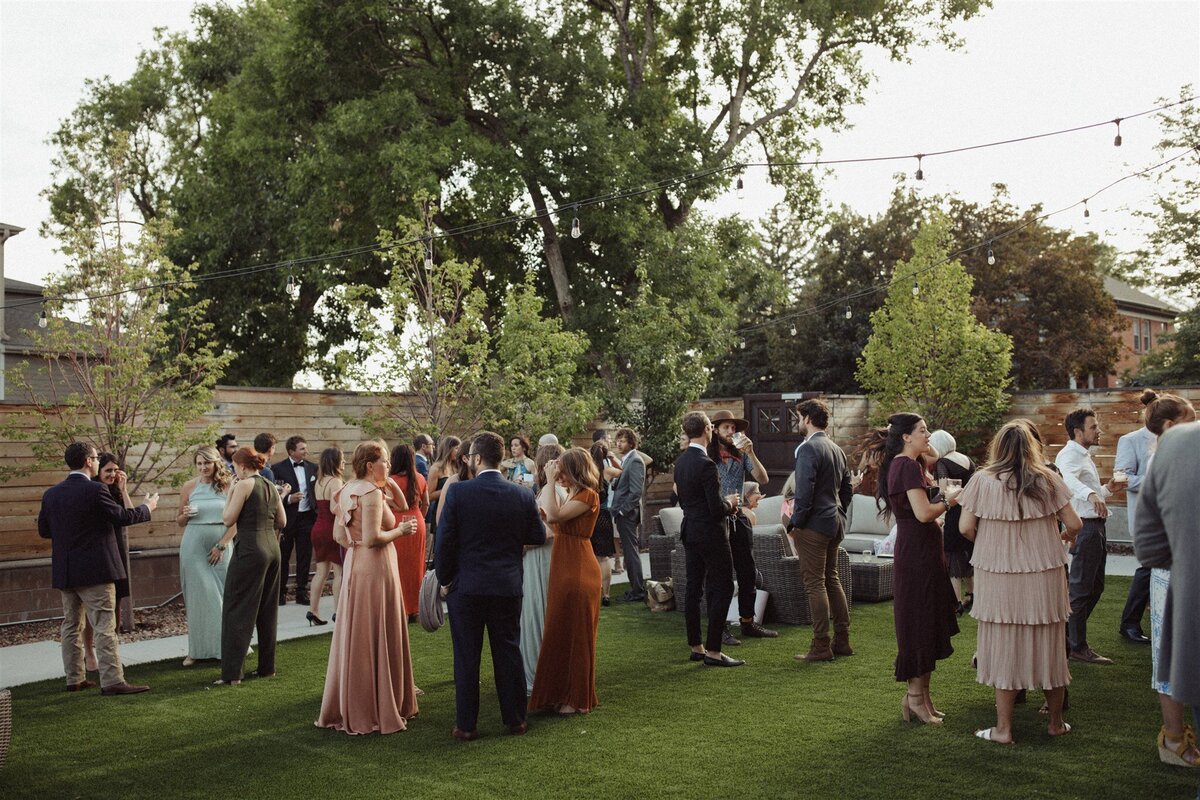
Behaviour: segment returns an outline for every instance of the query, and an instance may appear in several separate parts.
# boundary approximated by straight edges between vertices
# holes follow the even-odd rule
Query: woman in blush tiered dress
[[[180,577],[186,612],[188,639],[188,654],[182,666],[190,666],[198,660],[221,658],[221,621],[224,588],[231,552],[221,551],[221,558],[214,564],[209,561],[210,552],[227,531],[222,518],[232,477],[214,447],[206,446],[198,449],[194,459],[197,477],[185,483],[181,491],[179,512],[175,522],[185,529],[180,546]]]
[[[1012,744],[1012,710],[1019,690],[1044,689],[1050,717],[1049,733],[1055,737],[1071,730],[1062,718],[1063,699],[1070,677],[1063,639],[1070,610],[1062,538],[1072,540],[1083,525],[1070,503],[1070,492],[1060,477],[1045,466],[1043,453],[1023,420],[1006,423],[991,441],[988,466],[976,474],[958,499],[962,506],[959,531],[975,543],[972,560],[978,592],[971,614],[978,622],[978,681],[994,688],[997,724],[975,734],[986,741]],[[1065,529],[1060,538],[1059,521]]]
[[[595,687],[596,646],[600,604],[601,571],[592,549],[592,535],[599,511],[598,474],[592,455],[576,446],[545,466],[546,484],[539,497],[539,505],[545,519],[555,530],[546,605],[545,627],[533,689],[529,703],[530,709],[553,709],[562,714],[586,713],[598,705]],[[567,498],[562,501],[554,488],[559,482],[566,490]]]
[[[390,508],[398,521],[412,520],[417,526],[416,537],[400,537],[395,541],[400,579],[405,611],[410,622],[415,621],[419,608],[420,587],[425,573],[425,550],[426,528],[425,516],[429,510],[426,481],[416,469],[415,453],[408,444],[400,444],[392,450],[390,479],[396,486],[402,502],[390,504]]]
[[[411,519],[398,524],[387,502],[396,489],[388,479],[389,462],[385,443],[369,440],[357,446],[352,461],[355,477],[339,490],[331,502],[335,521],[334,537],[347,551],[339,608],[340,617],[333,634],[320,713],[315,725],[354,734],[391,733],[406,729],[407,721],[418,714],[417,702],[394,541],[397,537],[416,534],[416,525]]]
[[[310,593],[310,608],[306,615],[310,625],[323,625],[328,622],[319,616],[319,608],[325,582],[331,573],[333,577],[332,588],[333,617],[335,621],[342,577],[343,557],[342,547],[333,540],[334,519],[330,508],[331,498],[343,486],[342,473],[344,466],[344,456],[340,448],[330,447],[322,451],[318,467],[318,477],[314,487],[314,498],[316,502],[317,516],[311,531],[311,540],[316,570]]]

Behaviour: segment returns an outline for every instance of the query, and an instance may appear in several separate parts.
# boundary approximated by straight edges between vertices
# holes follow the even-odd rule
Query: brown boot
[[[854,652],[850,644],[848,630],[841,632],[835,632],[832,645],[832,651],[835,656],[853,656]]]
[[[793,656],[797,660],[810,662],[823,661],[830,661],[834,659],[834,653],[830,646],[830,641],[829,637],[812,638],[809,652],[806,654]]]

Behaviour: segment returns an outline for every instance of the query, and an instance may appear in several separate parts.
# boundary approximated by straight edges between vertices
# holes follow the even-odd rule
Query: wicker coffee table
[[[855,554],[850,554],[852,577],[853,602],[878,602],[893,599],[892,581],[893,577],[893,559]]]

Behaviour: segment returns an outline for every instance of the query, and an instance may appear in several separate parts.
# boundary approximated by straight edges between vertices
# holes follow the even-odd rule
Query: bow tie
[[[299,468],[303,468],[304,466],[304,462],[300,461],[296,461],[298,462],[293,462],[293,466]]]

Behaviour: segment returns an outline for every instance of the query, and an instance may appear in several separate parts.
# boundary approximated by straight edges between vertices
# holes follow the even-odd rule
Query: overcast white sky
[[[1159,97],[1177,98],[1181,86],[1192,82],[1200,91],[1200,1],[1181,0],[996,0],[994,8],[958,28],[966,45],[956,52],[933,49],[914,53],[911,65],[872,60],[877,77],[863,106],[850,111],[853,130],[823,137],[825,159],[933,151],[1122,117],[1153,107]],[[139,50],[153,43],[153,29],[189,27],[189,0],[0,0],[0,221],[27,228],[6,244],[5,271],[11,277],[37,282],[60,266],[54,243],[40,238],[36,230],[49,212],[39,193],[49,184],[52,151],[44,141],[82,96],[85,79],[108,75],[120,81],[131,74]],[[923,166],[931,189],[986,201],[993,182],[1006,182],[1019,206],[1042,202],[1050,210],[1073,203],[1122,175],[1156,162],[1157,125],[1150,116],[1122,124],[1123,148],[1112,147],[1113,126],[1068,136],[929,160]],[[1146,204],[1155,187],[1137,179],[1123,184],[1092,203],[1092,228],[1085,227],[1079,210],[1056,218],[1051,224],[1097,231],[1122,250],[1135,248],[1141,239],[1131,211]],[[829,199],[867,214],[884,210],[897,170],[911,171],[916,164],[840,166],[825,186]],[[748,174],[746,199],[739,204],[730,197],[717,208],[761,215],[779,196],[763,187],[763,174]]]

